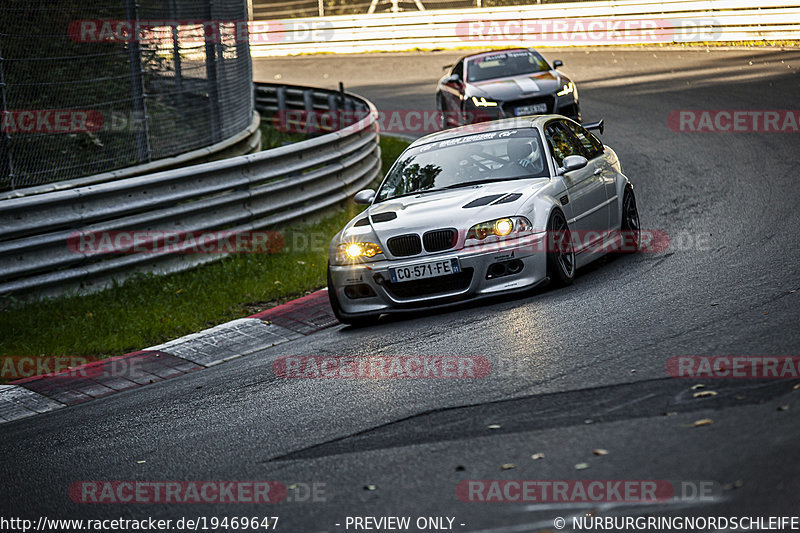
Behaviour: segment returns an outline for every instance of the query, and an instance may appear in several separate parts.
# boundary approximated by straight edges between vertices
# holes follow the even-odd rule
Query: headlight
[[[564,85],[561,90],[557,93],[557,96],[564,96],[568,94],[573,93],[575,88],[573,82],[570,81],[569,83]]]
[[[517,238],[532,231],[532,224],[526,217],[506,217],[474,225],[467,233],[465,242],[465,246],[469,246],[502,240],[506,238]]]
[[[349,242],[351,243],[340,244],[337,249],[336,260],[336,264],[343,264],[355,262],[358,260],[369,259],[383,253],[379,245],[371,242]]]
[[[495,107],[499,104],[494,101],[488,101],[484,96],[479,99],[477,97],[473,96],[471,99],[474,106],[479,107]]]

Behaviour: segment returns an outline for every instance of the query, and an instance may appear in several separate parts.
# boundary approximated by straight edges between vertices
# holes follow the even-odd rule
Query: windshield
[[[480,56],[467,61],[467,78],[469,82],[473,82],[545,71],[550,70],[550,66],[538,53],[527,50],[500,52],[489,55]]]
[[[407,150],[393,167],[377,194],[377,202],[401,196],[488,182],[549,176],[542,153],[542,144],[537,130],[532,127],[517,130],[497,131],[465,136],[426,144]]]

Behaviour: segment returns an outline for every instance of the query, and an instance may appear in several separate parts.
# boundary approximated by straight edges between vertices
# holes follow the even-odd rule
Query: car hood
[[[367,231],[366,226],[354,227],[355,223],[369,215],[371,232],[377,237],[380,245],[386,249],[386,241],[393,236],[415,233],[420,235],[430,230],[449,228],[454,228],[459,231],[461,243],[466,232],[472,225],[504,217],[517,215],[525,202],[540,189],[549,183],[549,178],[532,178],[490,183],[442,191],[403,197],[374,204],[348,224],[340,235],[344,239]]]
[[[564,83],[568,82],[567,78],[554,71],[546,71],[532,74],[528,74],[511,77],[474,82],[470,84],[470,96],[481,96],[502,101],[521,98],[522,97],[544,93],[551,94],[558,91]]]

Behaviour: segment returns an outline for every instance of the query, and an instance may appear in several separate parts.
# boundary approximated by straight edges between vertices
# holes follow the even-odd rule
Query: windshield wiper
[[[520,176],[518,177],[504,177],[484,178],[484,179],[462,182],[450,185],[443,189],[450,189],[457,188],[486,183],[502,181],[508,181],[523,178],[527,176]]]
[[[438,188],[426,189],[408,192],[392,196],[379,201],[386,201],[394,199],[403,197],[410,196],[432,192],[438,192],[446,190],[448,187],[443,188]]]

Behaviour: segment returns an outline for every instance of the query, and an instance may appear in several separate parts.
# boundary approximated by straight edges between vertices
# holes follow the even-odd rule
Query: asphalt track
[[[672,246],[665,252],[613,258],[582,270],[573,286],[384,322],[367,329],[336,327],[229,363],[112,397],[2,425],[0,501],[3,516],[93,517],[280,516],[280,532],[343,531],[348,516],[450,516],[456,531],[554,531],[553,518],[579,516],[741,516],[800,515],[800,463],[796,455],[799,432],[800,391],[791,391],[795,381],[685,380],[670,378],[664,368],[669,357],[691,355],[800,355],[800,279],[798,265],[800,136],[796,133],[695,133],[671,131],[666,122],[671,111],[689,109],[800,110],[800,52],[779,50],[629,49],[547,50],[547,58],[565,60],[564,70],[578,83],[584,119],[606,119],[605,143],[615,148],[635,186],[644,227],[668,232]],[[340,80],[384,109],[433,109],[435,81],[455,53],[413,53],[364,56],[317,56],[255,60],[255,80],[334,87]],[[323,483],[325,492],[316,502],[291,501],[272,505],[82,505],[71,502],[67,487],[79,480],[274,480],[286,483]],[[466,503],[456,498],[456,484],[468,479],[708,481],[714,488],[707,497],[658,504],[610,503]],[[493,366],[485,379],[353,380],[279,379],[272,372],[272,361],[286,355],[336,355],[362,357],[378,355],[485,356]],[[718,395],[695,399],[691,387],[700,381]],[[694,420],[712,418],[712,425],[693,427]]]

